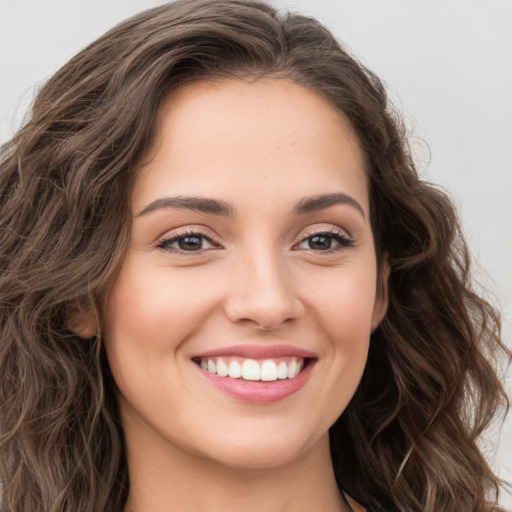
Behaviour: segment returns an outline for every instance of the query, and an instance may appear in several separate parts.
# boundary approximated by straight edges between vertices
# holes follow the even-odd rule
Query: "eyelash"
[[[188,231],[176,233],[168,238],[161,239],[155,248],[162,249],[174,253],[186,255],[200,255],[206,250],[211,250],[211,248],[195,250],[191,250],[171,248],[171,245],[188,237],[194,237],[212,244],[213,248],[219,248],[220,244],[210,237],[198,231],[188,230]],[[313,253],[326,254],[336,252],[349,248],[353,245],[353,240],[348,235],[341,231],[334,229],[324,229],[310,233],[293,246],[294,249],[301,244],[315,237],[325,237],[338,243],[339,247],[330,247],[327,249],[316,250],[309,248]]]
[[[163,239],[157,244],[156,248],[166,250],[170,252],[188,255],[195,255],[202,254],[206,249],[202,249],[194,251],[172,248],[170,247],[172,244],[188,237],[193,238],[191,237],[197,238],[204,242],[205,240],[217,248],[219,247],[219,244],[215,242],[212,238],[198,231],[189,230],[184,232],[180,232]]]
[[[309,249],[316,253],[325,254],[341,251],[348,248],[352,247],[354,244],[353,240],[345,233],[343,231],[332,228],[330,229],[323,229],[316,231],[311,232],[298,243],[293,247],[296,247],[301,244],[312,238],[317,237],[328,237],[332,240],[336,241],[339,245],[339,247],[329,247],[328,249],[318,250]]]

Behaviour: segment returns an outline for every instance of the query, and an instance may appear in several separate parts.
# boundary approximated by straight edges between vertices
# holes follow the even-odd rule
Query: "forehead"
[[[139,170],[133,196],[134,210],[165,190],[175,195],[203,195],[209,197],[220,195],[229,200],[229,196],[251,195],[260,192],[264,194],[277,189],[292,195],[311,195],[328,193],[334,191],[349,192],[368,208],[367,178],[364,169],[364,157],[351,127],[343,115],[317,94],[288,79],[266,79],[250,82],[235,79],[203,82],[185,86],[172,93],[163,101],[155,121],[152,144],[145,157],[146,164]]]

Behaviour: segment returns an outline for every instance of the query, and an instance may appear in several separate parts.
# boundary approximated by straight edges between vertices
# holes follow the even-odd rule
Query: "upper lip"
[[[229,346],[213,349],[194,355],[193,358],[202,358],[222,356],[237,356],[250,359],[268,359],[286,356],[291,356],[303,358],[316,358],[315,354],[300,348],[289,345],[271,345],[269,346],[245,344],[247,345],[237,345]]]

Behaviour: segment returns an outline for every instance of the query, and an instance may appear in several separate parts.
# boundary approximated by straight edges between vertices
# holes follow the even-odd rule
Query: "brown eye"
[[[214,243],[205,235],[198,233],[192,233],[188,234],[183,234],[162,240],[157,246],[157,248],[166,250],[170,252],[179,253],[186,253],[199,252],[203,250],[211,249],[215,247]]]
[[[334,240],[333,240],[332,236],[322,235],[316,235],[308,238],[308,245],[310,249],[317,250],[327,250],[331,248]]]
[[[182,237],[177,240],[178,246],[181,250],[192,251],[201,250],[203,247],[203,237],[194,235]]]
[[[328,252],[340,250],[349,247],[353,244],[352,240],[344,233],[336,231],[337,232],[320,232],[305,238],[294,248],[299,249],[304,249],[319,252]]]

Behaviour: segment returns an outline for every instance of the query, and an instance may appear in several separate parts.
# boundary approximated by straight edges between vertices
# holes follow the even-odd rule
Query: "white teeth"
[[[288,365],[288,370],[287,374],[288,378],[292,378],[296,376],[297,375],[296,371],[297,367],[297,364],[295,360],[292,360]]]
[[[275,362],[271,360],[267,360],[262,363],[261,369],[261,381],[273,381],[277,380],[278,375],[277,374],[277,366]]]
[[[284,362],[280,362],[277,368],[277,377],[280,379],[286,379],[288,376],[288,368],[286,363]]]
[[[239,378],[242,376],[242,372],[241,365],[236,361],[231,361],[229,365],[229,371],[228,373],[230,378]]]
[[[220,377],[227,377],[235,379],[241,378],[250,381],[267,381],[267,382],[294,378],[300,373],[305,362],[301,359],[288,357],[285,361],[281,360],[277,362],[271,359],[260,361],[252,359],[245,359],[241,364],[241,359],[228,356],[223,358],[215,357],[202,359],[198,362],[201,368]]]
[[[255,361],[250,359],[246,359],[242,365],[242,378],[245,380],[249,380],[253,381],[260,380],[261,372],[260,365]]]
[[[217,375],[222,376],[220,377],[225,377],[227,376],[229,372],[228,367],[222,359],[218,359],[217,362]]]

